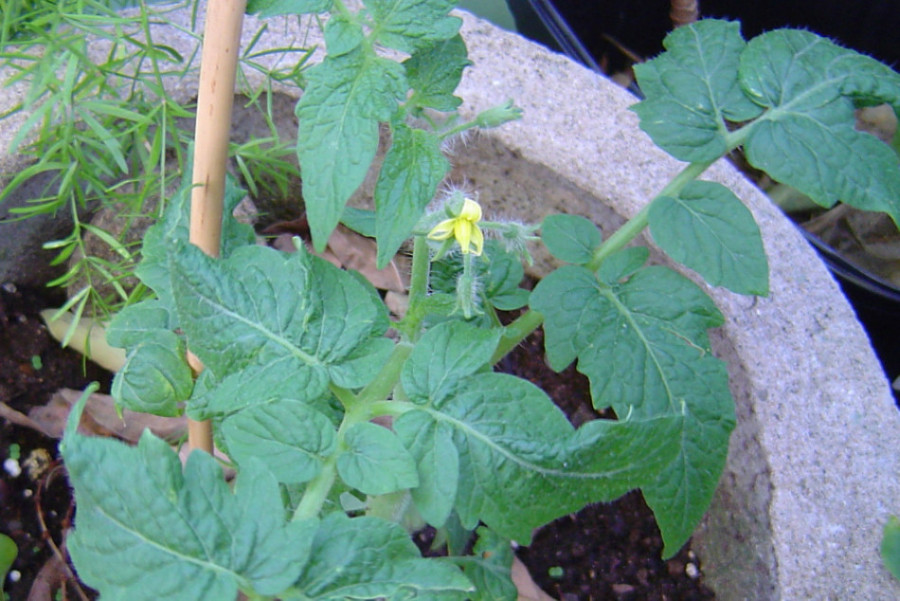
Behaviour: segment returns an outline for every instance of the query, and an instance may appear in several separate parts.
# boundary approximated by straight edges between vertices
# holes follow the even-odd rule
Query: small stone
[[[613,592],[617,595],[623,595],[631,593],[635,591],[635,586],[625,583],[616,583],[611,586]]]
[[[697,579],[700,575],[700,571],[697,565],[693,563],[688,563],[685,567],[685,573],[689,578],[693,579]]]
[[[8,573],[8,577],[9,581],[15,583],[20,581],[21,577],[21,573],[17,570],[12,570]]]
[[[21,475],[22,469],[17,459],[9,458],[3,462],[3,468],[11,477],[15,478]]]

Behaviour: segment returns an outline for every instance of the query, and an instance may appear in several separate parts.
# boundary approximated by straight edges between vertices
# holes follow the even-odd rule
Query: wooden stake
[[[219,253],[227,160],[235,82],[243,18],[247,0],[208,0],[204,32],[197,106],[191,200],[190,241],[211,256],[217,257]],[[189,443],[192,449],[202,449],[211,453],[213,449],[211,424],[207,421],[197,422],[190,420],[189,425]],[[202,370],[202,363],[188,351],[188,361],[196,371]]]

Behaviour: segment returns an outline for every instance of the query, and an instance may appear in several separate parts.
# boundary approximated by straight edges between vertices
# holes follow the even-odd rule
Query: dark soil
[[[518,554],[542,589],[561,601],[640,600],[714,600],[714,596],[702,583],[699,561],[687,547],[669,561],[660,560],[662,541],[654,519],[638,493],[632,493],[615,503],[592,505],[579,513],[562,518],[536,533],[532,546],[518,549]],[[0,531],[14,538],[20,552],[13,569],[18,575],[16,582],[8,578],[3,587],[12,601],[26,601],[34,582],[59,585],[54,580],[36,576],[45,565],[45,574],[56,564],[54,546],[64,549],[62,533],[70,526],[74,506],[58,460],[57,441],[32,430],[0,419],[0,461],[6,460],[15,449],[23,466],[29,457],[48,456],[51,463],[41,472],[29,473],[26,469],[17,477],[0,470]],[[20,290],[8,285],[0,291],[0,401],[25,415],[31,407],[45,404],[53,392],[62,387],[80,388],[95,380],[108,380],[108,374],[89,364],[85,366],[80,355],[61,349],[46,331],[37,313],[42,308],[55,305],[45,291]],[[557,375],[543,363],[542,341],[535,339],[524,343],[501,364],[501,369],[525,377],[546,390],[576,425],[596,416],[591,407],[587,379],[570,368]],[[63,599],[78,599],[71,581],[66,584]],[[90,599],[93,592],[85,589]]]
[[[57,442],[33,429],[16,425],[5,419],[0,421],[0,462],[16,457],[23,472],[17,476],[4,469],[0,471],[0,532],[12,537],[20,552],[3,587],[11,601],[25,601],[39,572],[47,566],[40,580],[43,584],[59,586],[61,563],[54,560],[54,545],[58,550],[63,541],[63,533],[70,523],[73,507],[70,491],[58,459]],[[9,283],[0,287],[0,402],[26,416],[30,408],[45,404],[56,390],[63,387],[82,388],[92,381],[109,382],[108,373],[90,364],[84,364],[80,354],[62,348],[47,332],[38,314],[41,309],[60,305],[61,299],[53,299],[46,290],[19,289]],[[74,599],[70,583],[62,599]]]
[[[653,515],[637,490],[612,503],[591,505],[576,514],[561,518],[536,532],[531,546],[519,548],[517,554],[526,565],[535,581],[542,589],[561,601],[672,601],[676,600],[695,601],[716,599],[714,593],[703,585],[700,562],[687,544],[673,559],[661,560],[663,542]],[[543,389],[567,415],[575,426],[599,416],[592,408],[588,379],[571,366],[559,374],[554,373],[544,362],[542,334],[540,330],[503,360],[499,367],[504,371],[526,378]],[[611,413],[599,417],[612,417]]]

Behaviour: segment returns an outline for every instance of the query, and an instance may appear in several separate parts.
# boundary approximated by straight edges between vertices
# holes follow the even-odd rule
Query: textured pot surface
[[[738,405],[738,428],[732,437],[730,459],[711,510],[695,537],[707,580],[722,600],[815,599],[900,599],[900,586],[881,565],[878,550],[883,525],[891,513],[900,513],[900,419],[881,369],[855,316],[820,260],[785,218],[729,164],[720,161],[706,176],[729,186],[747,203],[760,225],[771,266],[771,292],[768,298],[753,299],[706,287],[726,317],[726,324],[712,335],[716,354],[729,363],[732,390]],[[682,166],[652,146],[628,108],[635,100],[613,84],[562,57],[467,15],[463,33],[474,65],[468,69],[459,93],[464,99],[467,114],[512,98],[524,109],[525,119],[476,137],[457,149],[453,179],[477,191],[488,212],[537,220],[551,212],[579,213],[593,218],[607,234],[651,199]],[[255,49],[312,43],[306,31],[288,21],[271,25]],[[189,55],[191,41],[177,30],[156,29],[157,40]],[[17,120],[0,121],[0,141],[11,139]],[[178,83],[180,97],[188,99],[197,82],[187,78]],[[0,154],[0,171],[15,169],[18,158]],[[14,102],[19,89],[0,97],[0,114]],[[245,24],[245,42],[255,33],[260,23],[249,17]],[[189,13],[180,16],[189,25]]]

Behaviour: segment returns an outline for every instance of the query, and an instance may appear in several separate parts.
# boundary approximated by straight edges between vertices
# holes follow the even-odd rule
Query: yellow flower
[[[483,251],[484,239],[482,231],[476,224],[482,219],[482,210],[479,204],[469,198],[465,198],[463,206],[458,216],[440,222],[428,233],[428,238],[432,240],[446,240],[453,236],[460,246],[464,254],[473,253],[477,256],[481,255]]]

